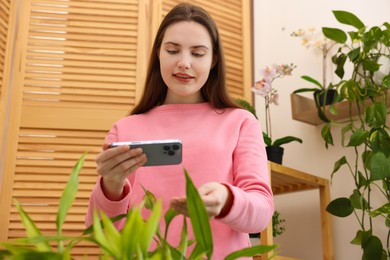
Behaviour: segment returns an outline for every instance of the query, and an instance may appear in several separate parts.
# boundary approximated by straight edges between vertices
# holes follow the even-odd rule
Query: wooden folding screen
[[[179,1],[125,0],[24,0],[20,1],[0,0],[0,79],[2,83],[0,89],[0,176],[1,180],[0,201],[0,241],[21,236],[25,233],[12,199],[17,199],[45,234],[53,234],[55,230],[55,217],[59,198],[74,164],[84,151],[88,153],[80,178],[79,192],[64,226],[65,234],[78,235],[84,227],[84,218],[90,192],[96,180],[94,157],[99,151],[105,135],[112,123],[127,113],[139,98],[141,93],[151,40],[161,19],[168,10]],[[249,0],[192,1],[201,4],[215,17],[221,31],[228,65],[228,87],[233,96],[250,99],[251,74],[250,19]],[[76,249],[75,254],[91,253],[82,245]]]

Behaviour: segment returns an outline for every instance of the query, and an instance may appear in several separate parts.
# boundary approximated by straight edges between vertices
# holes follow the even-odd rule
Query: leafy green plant
[[[331,177],[334,181],[335,174],[343,168],[351,175],[354,186],[349,197],[336,198],[327,206],[327,211],[338,217],[347,217],[354,214],[360,226],[351,243],[360,246],[362,250],[362,259],[388,259],[390,255],[389,247],[390,231],[390,142],[387,106],[388,92],[390,85],[390,69],[384,65],[389,64],[390,54],[390,24],[386,22],[379,26],[368,27],[354,14],[344,11],[333,11],[334,16],[341,24],[351,26],[354,30],[346,32],[340,29],[324,27],[322,31],[326,37],[342,45],[331,59],[337,67],[335,73],[341,80],[335,84],[341,98],[349,103],[349,116],[346,122],[337,122],[326,118],[321,134],[326,146],[333,145],[332,127],[341,126],[342,141],[341,146],[354,150],[354,158],[349,161],[345,155],[336,161]],[[386,241],[381,241],[373,224],[373,218],[381,217],[383,221],[383,227],[387,228],[388,232]],[[385,203],[374,208],[373,198],[375,194],[384,197]],[[348,66],[352,71],[351,75],[346,78],[345,73]],[[352,109],[356,109],[361,112],[356,116],[352,116]]]
[[[285,144],[295,141],[301,143],[302,143],[302,139],[292,136],[287,136],[277,139],[273,141],[272,140],[267,134],[268,133],[263,132],[263,138],[266,145],[270,147],[271,146],[276,147],[280,147]]]
[[[141,204],[128,210],[128,213],[110,219],[102,212],[94,211],[93,225],[86,229],[80,236],[72,237],[62,236],[62,227],[66,215],[75,198],[78,186],[78,174],[82,167],[84,161],[85,153],[75,165],[60,200],[57,216],[57,234],[53,236],[44,236],[19,203],[15,201],[17,208],[27,232],[27,238],[22,238],[0,243],[6,249],[0,250],[0,259],[16,259],[20,260],[37,259],[53,259],[64,260],[73,259],[70,252],[73,247],[82,241],[88,241],[99,246],[101,250],[100,259],[181,259],[212,259],[213,245],[209,219],[202,200],[187,172],[185,170],[187,204],[189,215],[195,237],[195,241],[188,241],[187,218],[183,216],[183,226],[179,247],[173,247],[166,239],[171,221],[178,216],[171,208],[163,215],[166,226],[165,234],[160,234],[159,221],[162,215],[162,204],[160,200],[156,200],[150,191],[145,190],[145,196]],[[274,250],[276,246],[259,245],[240,250],[230,254],[224,259],[232,260],[245,256],[252,256],[265,253]],[[116,229],[113,223],[126,217],[124,228],[120,232]],[[142,207],[149,209],[151,213],[148,219],[143,219],[141,212]],[[195,243],[195,247],[188,258],[186,256],[188,245]],[[157,246],[154,250],[150,250],[152,240],[157,241]],[[49,242],[56,242],[57,246],[51,246]]]
[[[285,231],[286,230],[284,225],[285,221],[286,220],[280,217],[280,213],[277,211],[275,211],[272,217],[273,229],[273,237],[275,237],[283,234]]]

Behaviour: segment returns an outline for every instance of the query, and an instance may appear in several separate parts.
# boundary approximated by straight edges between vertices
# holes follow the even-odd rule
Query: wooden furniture
[[[317,108],[313,99],[308,98],[301,95],[295,94],[293,93],[290,95],[291,103],[292,119],[300,121],[313,125],[319,125],[324,123],[318,116],[317,112]],[[325,113],[329,119],[338,120],[342,121],[342,119],[349,117],[349,104],[346,100],[335,104],[335,108],[338,113],[337,115],[334,115],[329,112],[329,106],[325,106]],[[363,111],[359,111],[355,104],[353,104],[351,112],[352,116],[356,116]],[[387,102],[389,108],[390,106],[390,96],[388,93],[387,98]],[[367,105],[372,101],[367,100]]]
[[[322,235],[323,260],[333,260],[334,258],[333,240],[331,216],[326,212],[326,208],[330,200],[330,195],[329,180],[319,177],[297,170],[278,164],[271,162],[269,162],[272,189],[275,196],[288,193],[309,190],[318,189],[320,198],[321,223]],[[261,233],[261,244],[266,244],[270,245],[273,244],[272,227],[272,223],[270,223],[269,227]],[[262,255],[261,259],[267,259],[272,253]],[[277,256],[273,259],[292,259],[290,258]]]

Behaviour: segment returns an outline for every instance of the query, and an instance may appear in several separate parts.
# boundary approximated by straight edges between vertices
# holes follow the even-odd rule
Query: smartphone
[[[110,148],[123,145],[128,145],[132,148],[136,148],[141,147],[146,155],[147,157],[147,162],[143,166],[171,165],[181,164],[182,160],[182,144],[181,140],[177,139],[169,139],[165,140],[155,140],[141,141],[119,142],[115,142],[110,145]]]

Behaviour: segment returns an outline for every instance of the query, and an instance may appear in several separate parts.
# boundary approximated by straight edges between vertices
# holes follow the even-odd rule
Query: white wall
[[[326,150],[320,135],[321,126],[314,126],[292,120],[291,115],[290,93],[297,88],[310,85],[300,78],[301,75],[309,75],[318,79],[322,79],[322,68],[321,57],[303,47],[299,38],[290,37],[290,33],[300,28],[304,29],[315,27],[319,29],[323,26],[332,27],[341,27],[333,16],[331,10],[343,10],[353,12],[367,25],[378,25],[389,20],[390,0],[354,0],[330,0],[326,1],[302,0],[289,1],[281,0],[253,0],[255,67],[254,71],[256,81],[260,78],[260,69],[267,65],[286,63],[293,63],[298,66],[293,72],[293,76],[285,77],[274,82],[274,86],[278,89],[280,97],[280,106],[271,106],[272,120],[272,133],[275,138],[291,135],[303,138],[303,144],[293,143],[285,145],[284,165],[329,179],[335,161],[345,154],[352,157],[352,151],[348,151],[340,147],[340,131],[333,131],[335,146]],[[286,232],[274,241],[281,245],[278,251],[281,255],[311,260],[316,259],[322,259],[320,219],[319,210],[319,197],[317,191],[309,191],[275,197],[276,208],[286,220]],[[358,227],[355,219],[351,216],[345,219],[333,218],[335,259],[361,259],[361,252],[360,247],[350,244]],[[331,188],[331,198],[350,195],[352,188],[350,174],[338,173]],[[258,115],[264,128],[264,105],[262,97],[256,97],[256,106]],[[382,230],[384,236],[386,230]]]

